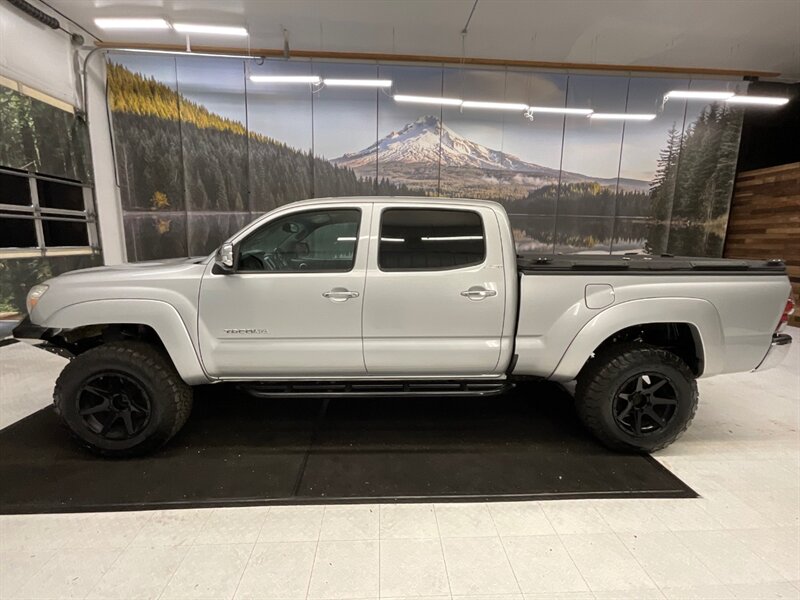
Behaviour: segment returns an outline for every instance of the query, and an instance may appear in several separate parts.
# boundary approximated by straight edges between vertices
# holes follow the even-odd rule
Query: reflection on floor
[[[253,598],[507,598],[800,598],[800,337],[794,329],[795,343],[788,361],[776,370],[700,381],[701,405],[695,423],[683,439],[657,457],[702,496],[698,499],[577,501],[230,508],[67,515],[0,516],[0,598]],[[51,386],[62,360],[54,356],[41,363],[38,351],[16,344],[0,348],[0,426],[8,425],[48,404]]]

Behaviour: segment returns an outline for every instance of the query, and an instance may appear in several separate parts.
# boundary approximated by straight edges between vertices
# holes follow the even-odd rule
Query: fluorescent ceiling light
[[[401,102],[431,104],[444,105],[459,106],[464,102],[460,99],[452,98],[403,95],[393,95],[394,101]]]
[[[752,96],[735,95],[726,101],[730,103],[741,104],[774,106],[779,106],[787,104],[789,102],[789,98],[784,97],[766,96]]]
[[[403,238],[402,238],[381,237],[379,241],[386,242],[396,242],[400,243],[401,242],[405,242],[405,238]]]
[[[161,30],[170,28],[169,24],[166,20],[159,18],[97,18],[93,21],[100,29],[156,29]]]
[[[548,113],[561,114],[584,115],[589,115],[593,113],[593,109],[579,108],[553,107],[549,107],[529,106],[528,111],[532,113]]]
[[[710,100],[725,100],[734,96],[734,92],[722,91],[703,91],[681,90],[671,90],[665,96],[665,98],[697,99]]]
[[[270,75],[251,75],[249,79],[253,82],[260,83],[280,83],[315,84],[320,84],[320,79],[318,76],[310,75],[301,75],[297,76],[283,75],[274,76]]]
[[[632,120],[649,121],[656,118],[655,114],[620,113],[619,113],[593,113],[588,116],[592,119],[611,120]]]
[[[174,30],[180,33],[190,33],[207,34],[220,35],[239,36],[243,37],[248,35],[248,31],[244,27],[234,26],[225,26],[179,23],[173,23]]]
[[[392,86],[392,80],[378,79],[324,79],[323,81],[326,86],[341,86],[387,88]]]
[[[441,237],[421,237],[421,241],[453,241],[476,240],[482,240],[484,236],[443,236]]]
[[[529,107],[525,104],[482,101],[472,101],[464,100],[461,107],[467,108],[490,109],[502,110],[523,111]]]

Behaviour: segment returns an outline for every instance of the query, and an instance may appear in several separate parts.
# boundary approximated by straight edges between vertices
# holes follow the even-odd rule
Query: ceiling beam
[[[725,69],[694,67],[680,67],[562,62],[466,57],[354,52],[309,50],[293,50],[289,54],[294,58],[306,58],[365,61],[425,63],[525,68],[536,69],[569,70],[659,74],[692,75],[744,78],[773,78],[781,76],[779,72],[744,69]],[[255,57],[284,57],[283,49],[266,48],[245,50],[226,47],[192,45],[192,52],[211,54],[239,54]],[[173,52],[185,52],[186,48],[182,45],[115,42],[95,42],[96,47],[111,49],[131,49]]]

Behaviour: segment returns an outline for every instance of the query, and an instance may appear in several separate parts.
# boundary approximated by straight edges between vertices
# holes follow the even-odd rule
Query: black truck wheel
[[[624,343],[601,351],[584,369],[578,377],[576,392],[576,408],[581,421],[604,445],[617,450],[636,450],[650,452],[662,449],[674,442],[689,426],[696,412],[698,401],[697,387],[694,375],[682,359],[667,350],[639,343]]]
[[[57,380],[54,392],[54,406],[76,438],[91,451],[107,457],[127,457],[147,453],[163,445],[181,429],[188,417],[192,406],[192,388],[182,381],[168,357],[155,347],[141,342],[114,342],[95,347],[76,357],[68,363]]]

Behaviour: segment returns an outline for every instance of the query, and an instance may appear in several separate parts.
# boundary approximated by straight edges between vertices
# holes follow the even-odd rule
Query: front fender
[[[699,357],[705,367],[701,376],[705,377],[720,373],[723,367],[724,347],[724,337],[720,316],[716,308],[711,302],[701,299],[676,297],[674,298],[653,298],[628,301],[611,307],[597,315],[584,326],[573,339],[550,378],[560,381],[569,381],[575,379],[586,362],[597,348],[607,339],[627,327],[652,323],[686,323],[692,326],[699,339]]]
[[[110,299],[74,303],[58,310],[48,317],[43,325],[49,328],[70,329],[90,325],[119,324],[139,324],[151,327],[159,336],[182,379],[188,384],[192,385],[206,383],[210,381],[203,368],[186,326],[176,309],[171,305],[163,301],[142,299]]]

